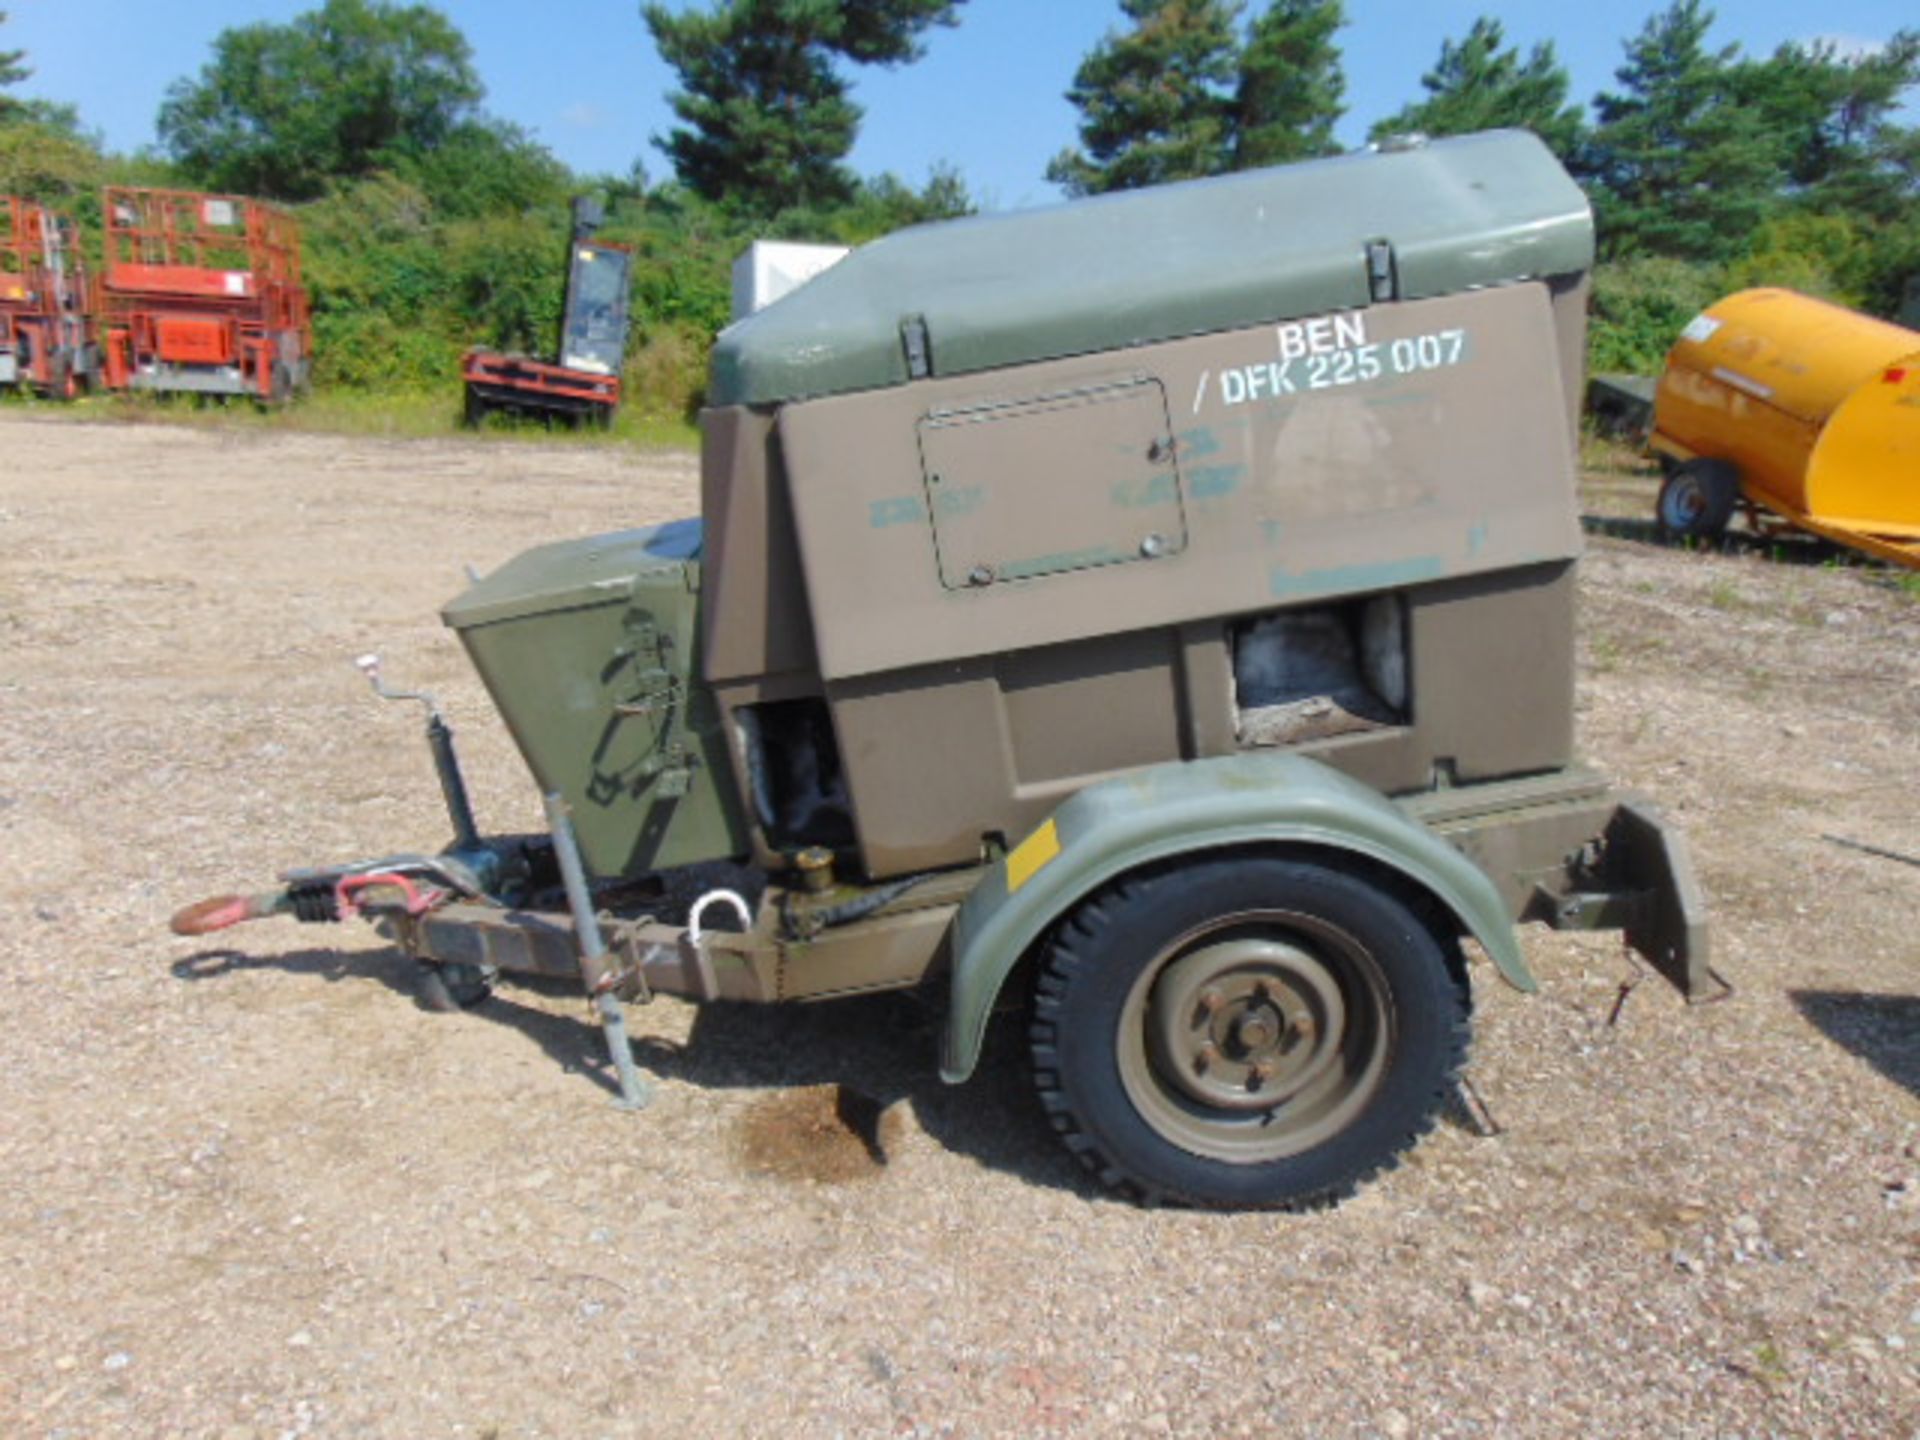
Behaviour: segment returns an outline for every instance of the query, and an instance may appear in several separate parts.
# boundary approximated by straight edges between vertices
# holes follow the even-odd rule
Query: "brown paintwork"
[[[1274,326],[1174,343],[790,405],[779,413],[781,449],[823,677],[832,680],[1201,618],[1254,612],[1325,596],[1402,588],[1411,580],[1485,572],[1577,555],[1581,538],[1571,499],[1572,445],[1553,309],[1545,285],[1527,284],[1476,294],[1373,308],[1344,317],[1382,350],[1431,338],[1434,366],[1308,392],[1309,371],[1339,364],[1348,344],[1293,361],[1293,395],[1227,404],[1222,389],[1278,354]],[[945,584],[930,507],[973,506],[973,521],[1002,509],[1014,523],[1044,512],[1046,502],[1083,519],[1084,568],[959,588]],[[1070,407],[1092,392],[1154,385],[1167,395],[1177,452],[1169,465],[1090,415],[1086,425],[1031,424],[1044,396]],[[996,431],[997,455],[956,476],[925,463],[926,423],[969,415]],[[1116,553],[1102,512],[1140,503],[1137,547],[1160,536],[1162,554]],[[1170,535],[1166,509],[1146,502],[1175,485],[1188,536]],[[1020,553],[1010,524],[1006,558],[1034,568],[1059,554]]]
[[[1082,784],[1137,766],[1230,753],[1238,747],[1228,630],[1233,618],[1386,589],[1405,596],[1413,699],[1407,723],[1301,747],[1390,794],[1553,769],[1572,760],[1572,560],[1581,545],[1571,492],[1572,401],[1577,389],[1547,357],[1578,356],[1583,286],[1530,286],[1382,307],[1293,336],[1295,347],[1363,336],[1389,371],[1393,345],[1461,331],[1460,354],[1431,367],[1234,405],[1220,373],[1282,351],[1274,326],[1013,370],[990,377],[928,382],[785,407],[777,418],[739,409],[708,413],[704,490],[709,538],[703,597],[710,669],[724,709],[797,694],[826,694],[846,771],[863,867],[870,878],[977,862],[987,847],[1020,837]],[[1000,578],[1005,561],[1071,553],[1078,534],[1090,554],[1021,580]],[[1121,553],[1112,541],[1134,514],[1158,553]],[[991,490],[1018,490],[996,530]],[[1310,356],[1294,358],[1288,379],[1308,385]],[[964,583],[978,564],[997,566],[986,584]],[[756,834],[756,859],[777,860]]]

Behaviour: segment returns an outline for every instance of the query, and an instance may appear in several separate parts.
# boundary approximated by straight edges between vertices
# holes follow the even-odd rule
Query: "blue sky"
[[[925,61],[896,72],[862,72],[854,93],[867,112],[853,162],[863,173],[891,170],[917,185],[937,160],[957,165],[976,194],[998,209],[1057,199],[1042,177],[1048,159],[1075,138],[1075,113],[1062,96],[1080,59],[1121,17],[1115,0],[968,0],[957,28],[932,32]],[[443,0],[439,7],[468,35],[493,111],[528,127],[576,170],[624,172],[637,157],[657,179],[669,168],[648,140],[673,123],[664,98],[674,79],[655,53],[633,0]],[[113,148],[130,149],[152,142],[154,115],[169,83],[205,64],[214,35],[231,24],[286,19],[313,6],[314,0],[0,0],[10,17],[0,34],[4,48],[25,48],[36,74],[17,92],[76,103]],[[1419,75],[1435,62],[1442,38],[1462,36],[1477,15],[1490,12],[1504,23],[1510,43],[1552,40],[1581,100],[1611,85],[1623,41],[1665,0],[1632,0],[1620,6],[1540,0],[1349,0],[1350,23],[1341,33],[1350,105],[1340,138],[1358,144],[1370,122],[1419,96]],[[1912,1],[1868,0],[1723,0],[1712,39],[1764,54],[1783,41],[1828,37],[1852,45],[1885,40],[1900,24],[1920,24]]]

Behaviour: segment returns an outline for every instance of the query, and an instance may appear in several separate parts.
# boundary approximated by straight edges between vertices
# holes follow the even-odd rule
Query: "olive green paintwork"
[[[1587,271],[1594,255],[1591,216],[1584,196],[1537,137],[1511,130],[1440,140],[1398,153],[1348,156],[913,228],[866,245],[773,306],[723,331],[713,355],[709,405],[763,405],[903,384],[911,378],[902,322],[924,322],[930,376],[953,376],[1367,306],[1374,298],[1366,248],[1380,239],[1392,246],[1397,298],[1419,299]]]
[[[959,909],[952,938],[951,1005],[943,1052],[942,1077],[953,1084],[968,1079],[977,1062],[988,1016],[1010,971],[1047,928],[1091,892],[1130,871],[1159,860],[1233,847],[1282,843],[1354,854],[1396,870],[1434,896],[1487,951],[1505,978],[1524,992],[1538,988],[1518,947],[1507,905],[1485,872],[1372,789],[1302,755],[1268,753],[1163,765],[1082,789],[1054,813],[1060,851],[1010,893],[1008,860],[995,864]]]
[[[700,521],[684,522],[536,547],[479,581],[445,608],[442,618],[459,634],[544,794],[558,791],[569,803],[586,867],[597,877],[613,877],[745,854],[747,844],[711,693],[692,679],[697,672]]]

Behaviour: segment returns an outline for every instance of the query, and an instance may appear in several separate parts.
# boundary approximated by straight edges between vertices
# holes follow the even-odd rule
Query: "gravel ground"
[[[563,990],[509,986],[477,1013],[443,1018],[417,1008],[405,966],[370,933],[272,924],[235,932],[230,950],[165,934],[174,907],[301,862],[436,844],[443,824],[414,711],[375,704],[348,661],[378,646],[394,679],[438,690],[459,728],[483,824],[536,826],[534,792],[435,608],[459,588],[462,561],[490,568],[529,543],[692,513],[694,460],[591,445],[373,441],[20,418],[0,419],[0,984],[7,998],[0,1094],[0,1434],[15,1436],[942,1434],[1920,1435],[1920,869],[1825,840],[1832,834],[1920,856],[1912,792],[1920,684],[1920,606],[1877,571],[1802,563],[1799,546],[1698,555],[1648,544],[1644,480],[1596,485],[1592,505],[1625,516],[1593,540],[1584,580],[1581,739],[1591,758],[1659,798],[1686,827],[1715,910],[1717,962],[1738,993],[1692,1010],[1651,981],[1607,1024],[1627,970],[1614,940],[1527,934],[1544,993],[1522,998],[1479,969],[1473,1079],[1503,1131],[1490,1140],[1445,1123],[1398,1169],[1334,1212],[1307,1217],[1145,1211],[1095,1194],[1042,1128],[1006,1026],[975,1084],[942,1087],[929,1016],[903,998],[789,1011],[635,1010],[639,1055],[662,1082],[651,1112],[620,1114],[582,1001]],[[841,1085],[878,1100],[877,1161],[835,1116]]]

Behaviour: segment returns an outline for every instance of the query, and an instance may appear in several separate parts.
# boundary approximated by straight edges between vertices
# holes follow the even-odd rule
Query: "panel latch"
[[[903,319],[900,327],[903,348],[909,379],[926,379],[931,373],[931,358],[930,339],[925,317],[916,315]]]
[[[1368,242],[1366,249],[1366,263],[1369,293],[1374,303],[1397,299],[1399,295],[1396,258],[1391,242],[1384,239],[1376,239]]]

